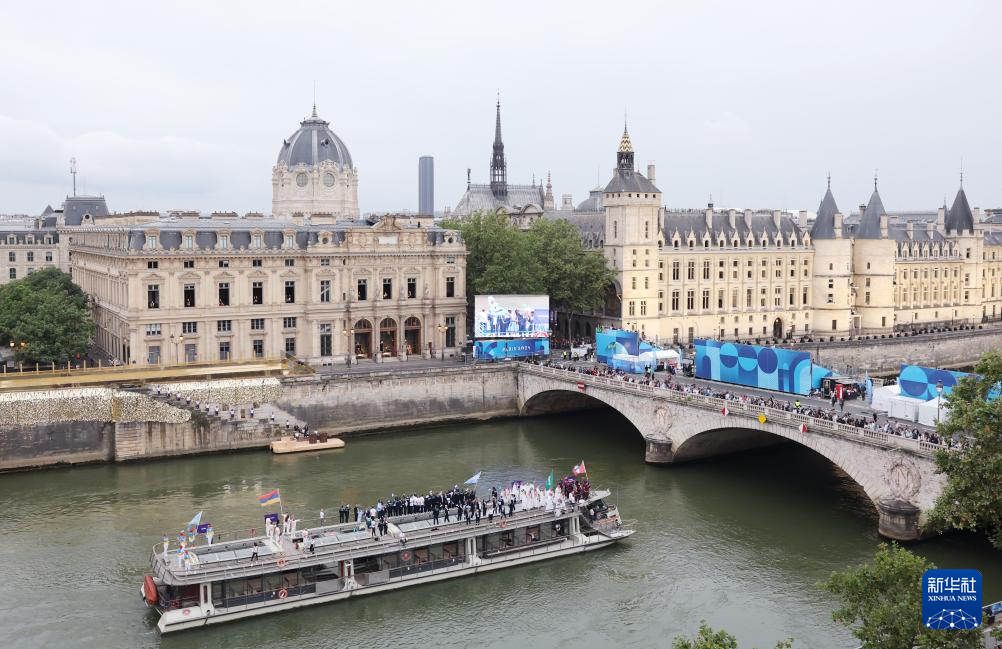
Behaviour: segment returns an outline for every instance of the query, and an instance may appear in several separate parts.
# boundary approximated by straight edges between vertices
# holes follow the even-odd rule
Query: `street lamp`
[[[943,393],[944,386],[942,380],[938,380],[936,384],[937,400],[937,414],[936,421],[938,425],[940,421],[941,398]]]
[[[445,324],[438,324],[437,328],[442,338],[441,355],[441,361],[442,359],[444,362],[445,342],[444,335],[448,328]]]
[[[175,349],[175,363],[180,364],[179,350],[179,346],[184,340],[183,334],[178,336],[176,340],[173,333],[169,336],[169,340],[173,345]]]
[[[353,327],[352,329],[343,329],[342,334],[345,338],[346,356],[346,365],[349,366],[351,365],[351,357],[353,352],[351,346],[353,339],[355,331]]]

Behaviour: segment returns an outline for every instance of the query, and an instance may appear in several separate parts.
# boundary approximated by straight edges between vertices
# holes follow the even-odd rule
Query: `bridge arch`
[[[631,424],[637,435],[644,438],[643,422],[631,417],[631,411],[622,409],[599,394],[587,394],[580,391],[561,388],[553,388],[539,391],[533,394],[520,404],[520,416],[535,416],[598,408],[609,408]]]

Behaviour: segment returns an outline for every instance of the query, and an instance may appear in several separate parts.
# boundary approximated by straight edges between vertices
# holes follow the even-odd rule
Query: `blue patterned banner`
[[[902,364],[900,369],[899,378],[900,392],[901,396],[926,401],[934,399],[938,396],[936,388],[937,382],[942,381],[944,396],[950,394],[961,378],[967,375],[966,373],[912,365]]]
[[[484,360],[538,356],[548,356],[550,352],[548,338],[530,338],[528,339],[506,340],[475,340],[474,345],[474,357]]]
[[[695,372],[697,378],[726,382],[752,387],[806,395],[810,392],[812,381],[812,362],[810,353],[763,346],[747,345],[698,338],[695,342],[696,357]]]

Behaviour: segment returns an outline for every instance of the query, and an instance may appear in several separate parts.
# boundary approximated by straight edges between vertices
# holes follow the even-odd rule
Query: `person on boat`
[[[402,530],[399,534],[399,538],[401,545],[405,546],[406,544],[406,536],[405,534]]]
[[[323,509],[321,508],[319,512],[319,518],[321,527],[322,526],[324,526],[325,522],[325,513]]]

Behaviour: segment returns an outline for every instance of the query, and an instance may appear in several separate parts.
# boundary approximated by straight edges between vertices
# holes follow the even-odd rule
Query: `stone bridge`
[[[798,443],[825,457],[853,479],[873,502],[879,514],[879,532],[886,537],[902,541],[919,539],[926,514],[942,491],[944,476],[935,473],[933,458],[937,445],[780,410],[631,383],[554,368],[519,363],[517,373],[518,404],[522,415],[542,414],[602,403],[616,410],[631,422],[646,442],[645,461],[654,464],[669,464],[774,444],[786,439]]]

